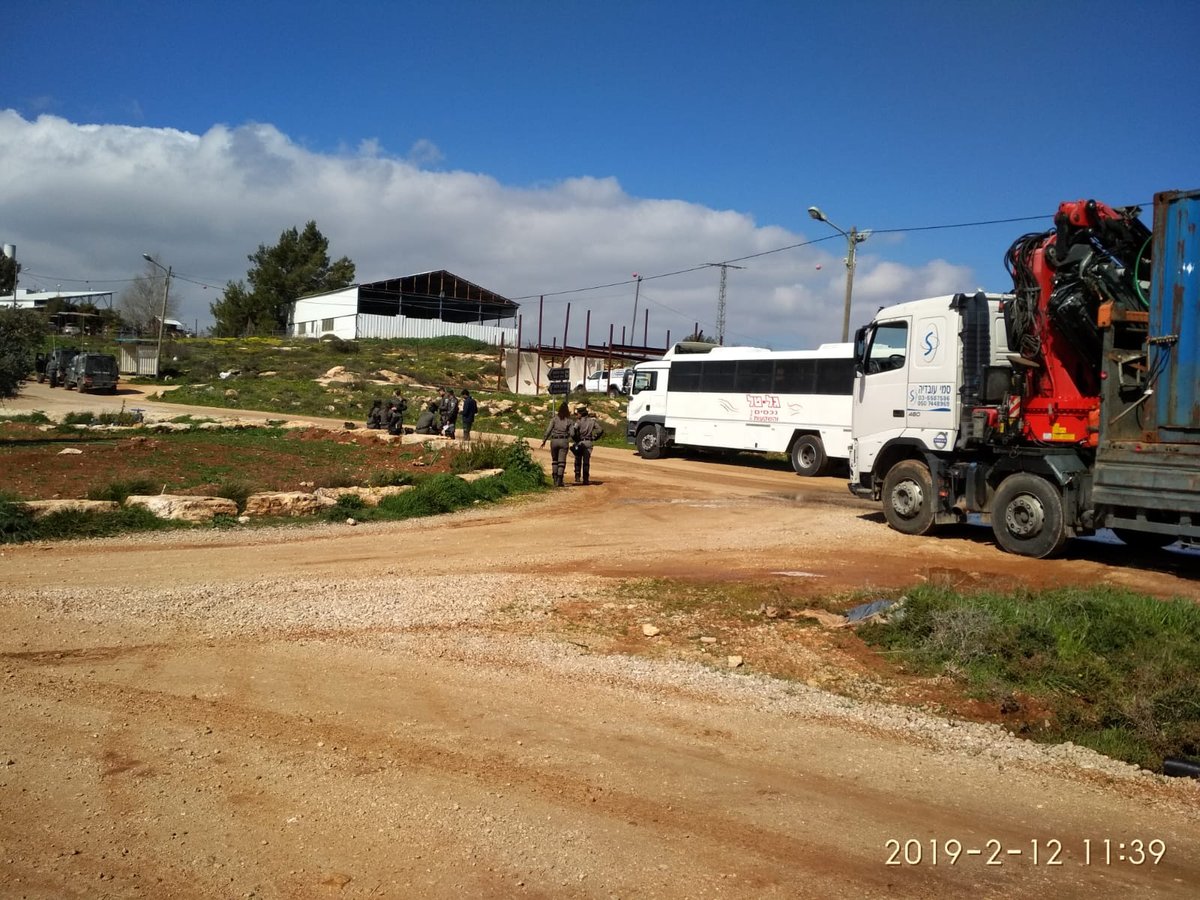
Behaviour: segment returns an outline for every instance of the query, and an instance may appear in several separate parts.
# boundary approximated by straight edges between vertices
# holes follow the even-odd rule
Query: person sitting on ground
[[[438,402],[432,401],[420,414],[416,423],[415,432],[419,434],[438,434]]]
[[[384,416],[383,401],[380,399],[374,399],[366,418],[366,427],[369,429],[378,429],[384,427]]]
[[[407,403],[397,388],[387,403],[386,423],[389,434],[396,435],[403,434],[403,423],[404,415],[407,409]]]

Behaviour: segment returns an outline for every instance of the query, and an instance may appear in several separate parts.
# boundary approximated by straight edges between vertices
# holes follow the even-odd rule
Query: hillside
[[[243,339],[193,339],[173,341],[164,348],[164,383],[177,386],[153,398],[173,403],[273,411],[285,415],[307,414],[363,423],[373,399],[388,397],[397,386],[409,402],[410,423],[422,403],[435,399],[438,387],[470,390],[480,404],[478,429],[538,438],[560,398],[543,395],[535,397],[514,395],[504,389],[503,364],[498,348],[468,339],[325,341],[247,338]],[[572,405],[584,401],[605,426],[604,445],[624,444],[625,399],[576,392],[569,398]]]

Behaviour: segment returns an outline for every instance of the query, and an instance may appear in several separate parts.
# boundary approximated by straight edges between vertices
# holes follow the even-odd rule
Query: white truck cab
[[[958,441],[961,418],[961,391],[963,383],[963,354],[960,336],[962,313],[957,305],[965,295],[950,295],[905,302],[881,309],[870,324],[858,330],[856,337],[856,371],[852,407],[851,488],[858,495],[878,499],[882,480],[891,466],[889,456],[903,447],[905,455],[953,451]],[[1001,303],[1008,295],[984,294],[990,326],[989,358],[986,364],[1007,369],[1011,367]]]

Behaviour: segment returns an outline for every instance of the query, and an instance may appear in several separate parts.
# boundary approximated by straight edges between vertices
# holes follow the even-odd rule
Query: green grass
[[[132,426],[139,421],[138,417],[134,412],[122,410],[118,412],[106,412],[96,413],[92,411],[67,412],[61,421],[63,426],[84,425],[103,425]]]
[[[542,490],[547,482],[544,470],[533,460],[529,446],[524,440],[502,445],[504,453],[496,462],[505,469],[501,474],[467,482],[451,474],[440,474],[414,479],[412,489],[383,499],[376,508],[367,507],[357,497],[343,496],[338,504],[325,512],[325,518],[335,521],[351,517],[361,521],[399,520],[440,514],[478,504],[498,502],[508,496]]]
[[[113,482],[103,487],[89,490],[86,499],[122,503],[130,496],[137,495],[150,495],[158,493],[161,486],[148,479],[142,478],[126,482]]]
[[[162,519],[142,507],[125,507],[109,512],[59,511],[35,520],[29,508],[10,500],[0,500],[0,544],[33,541],[53,541],[104,537],[139,531],[155,531],[191,527],[185,524]]]
[[[1153,770],[1159,769],[1165,756],[1200,757],[1200,607],[1191,601],[1156,599],[1109,587],[1061,589],[1036,593],[959,595],[945,588],[921,586],[908,593],[903,616],[861,629],[863,638],[922,672],[952,676],[972,696],[1001,704],[1031,702],[1047,712],[1041,725],[1025,736],[1051,742],[1070,741]]]
[[[53,420],[41,411],[33,411],[28,413],[5,415],[0,415],[0,422],[6,422],[37,425],[53,424]]]
[[[495,445],[489,451],[483,441],[474,456],[487,459],[505,470],[501,474],[467,482],[452,474],[412,476],[407,473],[379,473],[372,480],[375,485],[412,483],[414,489],[383,500],[378,507],[367,507],[359,497],[348,495],[324,513],[324,518],[335,521],[351,517],[361,521],[396,520],[445,513],[477,504],[498,502],[509,496],[541,490],[546,486],[546,475],[524,440],[509,443],[489,442]],[[196,526],[159,519],[145,509],[124,507],[113,512],[88,512],[60,511],[35,520],[30,509],[11,493],[0,493],[0,544],[107,536],[126,532],[191,527],[231,527],[233,520],[214,521],[212,526]],[[160,486],[151,478],[110,483],[89,492],[89,498],[122,502],[130,495],[158,493]],[[243,448],[280,436],[272,429],[251,429],[226,432],[207,432],[175,436],[206,442],[232,442]],[[258,488],[234,478],[221,479],[215,495],[234,500],[243,511],[248,496]],[[353,445],[309,441],[293,442],[301,451],[335,456]],[[211,466],[197,461],[187,477],[207,482],[220,472],[237,466]],[[471,454],[468,449],[447,448],[448,454]],[[455,471],[467,470],[452,457],[451,464]],[[325,483],[329,488],[343,485]]]

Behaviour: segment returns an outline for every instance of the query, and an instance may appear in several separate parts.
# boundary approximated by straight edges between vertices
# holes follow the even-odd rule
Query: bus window
[[[738,363],[733,360],[710,360],[701,364],[702,370],[700,390],[707,393],[732,393],[736,391],[736,371]]]
[[[736,391],[740,393],[770,393],[772,388],[773,360],[742,360],[737,363],[735,382]]]
[[[781,394],[803,394],[812,393],[815,385],[817,369],[817,361],[812,359],[785,359],[776,361],[775,366],[773,392]]]
[[[680,392],[698,392],[700,388],[702,363],[698,361],[673,361],[670,368],[670,390]]]

